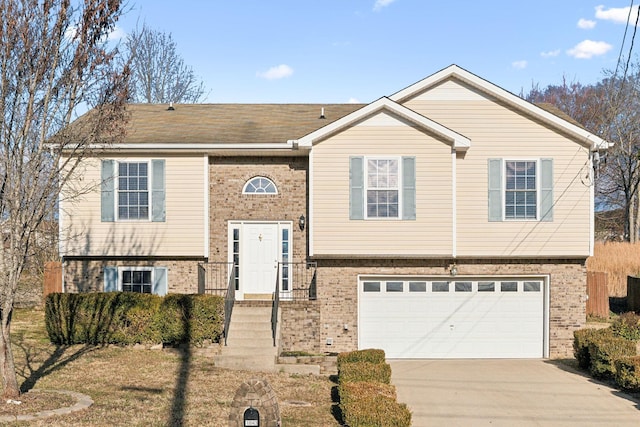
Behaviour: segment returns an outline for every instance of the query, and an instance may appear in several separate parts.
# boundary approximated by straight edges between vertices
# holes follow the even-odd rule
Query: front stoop
[[[213,356],[215,365],[221,368],[268,372],[284,372],[292,374],[309,374],[320,375],[323,371],[321,364],[297,363],[293,364],[289,361],[282,362],[278,357],[278,348],[274,347],[271,326],[272,301],[242,301],[235,304],[233,309],[226,346],[223,346],[220,354]]]
[[[257,371],[264,371],[271,372],[276,371],[276,364],[277,348],[273,346],[273,342],[271,326],[271,316],[272,310],[271,305],[262,304],[236,303],[233,309],[226,346],[223,347],[220,355],[214,356],[215,365],[222,368]]]

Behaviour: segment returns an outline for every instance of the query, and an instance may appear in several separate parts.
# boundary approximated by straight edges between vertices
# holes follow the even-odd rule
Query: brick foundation
[[[168,267],[168,293],[185,293],[190,294],[198,292],[198,263],[204,260],[198,260],[132,259],[131,260],[123,259],[112,260],[78,259],[65,259],[63,266],[63,276],[65,292],[95,292],[104,290],[104,266],[152,267]]]
[[[281,334],[280,346],[279,351],[304,351],[310,353],[318,353],[324,351],[320,343],[320,301],[280,301],[281,317],[281,324],[280,328]]]
[[[320,303],[320,349],[324,352],[338,352],[357,349],[357,287],[358,275],[422,275],[450,277],[448,271],[451,262],[442,260],[318,260],[318,299]],[[584,327],[586,320],[586,270],[583,259],[578,260],[516,260],[506,263],[502,260],[456,260],[458,276],[550,275],[549,329],[549,352],[551,358],[572,357],[573,330]],[[328,339],[333,343],[328,345]]]

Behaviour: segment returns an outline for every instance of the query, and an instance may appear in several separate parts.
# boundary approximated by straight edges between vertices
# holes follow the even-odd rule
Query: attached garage
[[[383,348],[388,358],[548,358],[548,277],[379,277],[361,276],[358,281],[359,295],[358,332],[359,348]]]

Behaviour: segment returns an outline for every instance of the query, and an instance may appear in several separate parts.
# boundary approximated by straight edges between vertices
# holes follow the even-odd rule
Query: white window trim
[[[502,164],[502,180],[501,184],[502,192],[502,220],[508,222],[540,222],[540,203],[541,197],[540,178],[540,158],[504,158]],[[507,190],[506,186],[507,176],[507,163],[512,162],[535,162],[535,167],[536,179],[535,183],[536,187],[536,218],[508,218],[506,215],[506,194]]]
[[[366,220],[381,221],[379,220],[386,221],[390,220],[393,221],[402,220],[403,216],[403,213],[402,209],[403,205],[402,192],[404,183],[403,180],[402,156],[364,156],[364,219]],[[396,160],[398,165],[398,184],[397,188],[398,196],[398,213],[397,217],[370,217],[368,214],[368,196],[369,186],[368,182],[369,170],[368,160]]]
[[[152,196],[153,174],[151,170],[151,159],[121,159],[115,161],[115,168],[114,199],[115,221],[120,222],[138,222],[151,221],[152,215]],[[148,204],[148,214],[146,218],[141,218],[133,219],[129,218],[125,219],[121,219],[119,213],[119,177],[120,179],[119,170],[120,163],[147,163],[147,182]]]
[[[150,271],[151,275],[151,294],[155,295],[153,291],[155,280],[155,268],[146,266],[118,266],[118,281],[117,285],[118,291],[123,291],[123,273],[126,271]]]
[[[264,196],[275,195],[279,194],[278,188],[273,180],[266,176],[260,175],[256,175],[246,181],[243,187],[242,192],[243,195],[253,195]],[[275,193],[248,192],[247,189],[248,185],[255,179],[264,179],[268,181],[272,184],[275,190]]]

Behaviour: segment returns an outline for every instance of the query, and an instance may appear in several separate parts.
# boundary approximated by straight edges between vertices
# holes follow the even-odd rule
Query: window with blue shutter
[[[350,186],[350,203],[349,207],[350,219],[371,219],[375,218],[386,219],[399,218],[405,220],[416,220],[416,162],[415,157],[396,157],[384,158],[355,156],[350,158],[349,182]]]
[[[488,221],[514,220],[530,220],[553,221],[553,159],[545,158],[537,160],[514,160],[488,159]]]
[[[112,222],[118,220],[150,220],[156,222],[166,222],[165,171],[165,159],[155,159],[150,161],[126,162],[117,162],[113,160],[103,160],[101,174],[101,221],[106,222]]]

